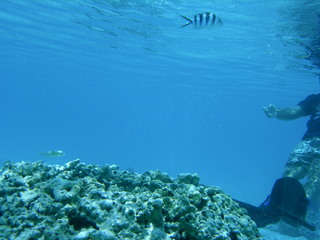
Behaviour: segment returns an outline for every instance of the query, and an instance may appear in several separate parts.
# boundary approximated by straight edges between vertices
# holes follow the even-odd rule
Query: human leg
[[[296,179],[299,180],[305,177],[307,173],[307,169],[303,166],[301,166],[293,164],[286,164],[284,173],[283,173],[282,177],[291,177]]]
[[[311,202],[316,205],[319,205],[320,195],[320,156],[316,158],[315,157],[312,162],[309,169],[307,181],[305,185],[305,189],[306,193],[310,198]]]
[[[307,176],[311,161],[312,161],[313,155],[313,150],[311,146],[310,145],[310,141],[305,140],[300,142],[297,146],[290,154],[288,160],[286,164],[284,174],[283,172],[283,177],[291,177],[299,180]]]
[[[310,147],[311,145],[313,155],[312,160],[308,173],[307,181],[305,185],[305,189],[306,193],[309,197],[313,206],[316,210],[320,208],[320,139],[318,138],[313,138],[310,142]]]

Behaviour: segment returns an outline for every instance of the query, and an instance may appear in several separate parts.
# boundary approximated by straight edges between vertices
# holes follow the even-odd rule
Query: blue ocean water
[[[77,158],[88,164],[117,164],[120,168],[141,172],[158,169],[174,177],[185,172],[198,173],[202,184],[220,187],[233,197],[254,204],[259,204],[270,191],[275,180],[281,176],[288,155],[301,138],[305,130],[306,118],[288,122],[283,122],[266,118],[261,108],[271,103],[280,107],[293,106],[308,95],[319,91],[318,68],[316,59],[310,47],[317,36],[319,4],[315,1],[295,0],[268,1],[240,0],[211,1],[163,0],[75,0],[71,1],[51,0],[2,0],[0,6],[0,135],[0,162],[11,161],[34,161],[41,160],[54,164],[62,164]],[[223,25],[212,28],[196,29],[191,26],[180,28],[186,21],[179,15],[189,16],[206,11],[213,12],[223,20]],[[39,153],[59,149],[67,154],[60,158],[45,158]]]

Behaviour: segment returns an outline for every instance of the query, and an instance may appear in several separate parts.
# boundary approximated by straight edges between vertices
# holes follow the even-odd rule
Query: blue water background
[[[231,0],[221,1],[156,1],[141,0],[129,1],[76,0],[72,1],[48,0],[2,0],[0,6],[0,162],[11,161],[43,161],[58,165],[77,158],[86,163],[119,165],[122,170],[132,170],[140,173],[158,169],[175,177],[180,173],[198,173],[202,184],[221,187],[225,192],[236,198],[255,204],[263,201],[276,179],[281,176],[288,155],[303,135],[307,118],[286,122],[266,118],[261,108],[272,102],[280,107],[293,106],[308,95],[319,92],[318,69],[308,57],[308,52],[303,46],[306,40],[295,27],[297,22],[295,10],[304,11],[305,1],[236,1]],[[186,22],[178,15],[190,16],[203,11],[215,12],[223,21],[223,25],[208,29],[195,29],[191,26],[178,28]],[[67,154],[60,158],[44,158],[38,153],[60,149]],[[317,7],[316,1],[307,1]]]

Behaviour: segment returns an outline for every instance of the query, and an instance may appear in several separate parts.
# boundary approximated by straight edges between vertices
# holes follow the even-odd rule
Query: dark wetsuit
[[[306,116],[311,116],[309,121],[307,123],[307,130],[305,134],[302,139],[303,140],[307,140],[316,137],[320,138],[320,94],[314,94],[309,96],[297,105],[301,106]]]

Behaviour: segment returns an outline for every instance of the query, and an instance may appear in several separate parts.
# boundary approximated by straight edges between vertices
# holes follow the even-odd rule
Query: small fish
[[[55,151],[42,152],[41,155],[47,157],[60,157],[65,155],[65,153],[63,151],[59,150],[53,150]]]
[[[190,25],[194,25],[195,28],[199,28],[208,27],[215,25],[221,25],[223,24],[222,20],[213,13],[208,12],[204,12],[204,13],[195,14],[193,20],[182,15],[180,16],[189,22],[179,27],[184,27]]]

